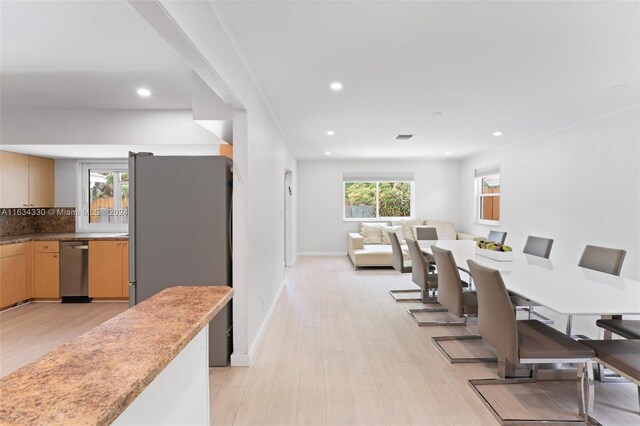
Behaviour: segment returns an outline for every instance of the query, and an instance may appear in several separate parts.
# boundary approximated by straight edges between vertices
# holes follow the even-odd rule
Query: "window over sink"
[[[128,230],[129,206],[129,183],[128,162],[80,162],[79,167],[79,174],[78,215],[77,227],[80,231],[119,232]]]

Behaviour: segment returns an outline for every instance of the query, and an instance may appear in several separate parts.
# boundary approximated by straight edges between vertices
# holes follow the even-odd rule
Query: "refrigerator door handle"
[[[129,250],[129,306],[131,307],[136,304],[136,261],[135,255],[136,239],[135,216],[135,204],[136,200],[135,195],[135,166],[137,153],[129,152],[129,212]]]

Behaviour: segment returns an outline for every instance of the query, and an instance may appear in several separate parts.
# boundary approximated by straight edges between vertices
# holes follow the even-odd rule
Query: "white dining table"
[[[506,287],[509,291],[563,315],[599,315],[604,316],[630,314],[640,314],[640,281],[604,273],[519,252],[513,252],[513,261],[496,261],[475,253],[475,242],[470,240],[423,240],[418,242],[424,253],[431,254],[431,245],[451,251],[460,270],[468,273],[467,259],[471,259],[484,266],[496,269],[500,271]]]

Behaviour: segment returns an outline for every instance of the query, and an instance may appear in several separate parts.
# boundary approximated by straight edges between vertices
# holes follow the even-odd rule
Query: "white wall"
[[[218,145],[224,142],[192,120],[192,110],[13,110],[3,110],[0,139],[3,144],[72,144],[169,145]]]
[[[347,253],[347,232],[357,231],[357,222],[344,222],[343,217],[343,173],[348,172],[415,172],[415,207],[416,217],[423,219],[447,220],[454,223],[459,231],[465,230],[458,226],[460,222],[459,211],[459,162],[453,161],[378,160],[372,161],[342,160],[328,161],[298,161],[298,254],[327,253]]]
[[[628,254],[621,275],[640,280],[640,108],[627,111],[589,122],[542,137],[469,159],[462,163],[460,173],[462,222],[464,227],[480,235],[485,235],[490,227],[474,224],[474,169],[500,164],[501,176],[501,220],[499,229],[509,232],[506,243],[521,251],[528,234],[555,239],[551,259],[576,264],[586,243],[626,249]]]
[[[68,159],[55,159],[55,207],[76,207],[76,186],[77,182],[76,175],[76,160]]]
[[[206,61],[206,69],[196,68],[196,72],[209,84],[203,73],[215,74],[220,85],[212,87],[221,98],[226,98],[220,91],[229,91],[240,103],[243,110],[236,109],[234,115],[234,159],[235,163],[234,194],[234,352],[231,363],[238,365],[249,362],[263,331],[268,315],[275,303],[284,278],[284,230],[282,217],[284,202],[283,180],[285,169],[292,170],[295,188],[297,175],[295,158],[260,91],[227,33],[225,27],[208,2],[183,2],[161,1],[156,3],[164,9],[162,14],[156,14],[148,2],[131,2],[165,37],[174,37],[174,47],[197,48],[199,54],[185,58],[193,64]],[[175,39],[176,33],[170,30],[169,25],[177,25],[180,29],[179,35],[190,39],[187,45]],[[170,23],[163,19],[163,15],[170,17]]]

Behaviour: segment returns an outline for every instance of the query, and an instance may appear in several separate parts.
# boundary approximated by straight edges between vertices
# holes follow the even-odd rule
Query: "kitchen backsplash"
[[[58,207],[54,208],[30,209],[33,212],[47,211],[45,215],[30,215],[0,214],[0,237],[27,234],[54,233],[73,233],[76,229],[76,223],[75,208]],[[0,209],[0,212],[4,210],[7,211],[13,209]]]

